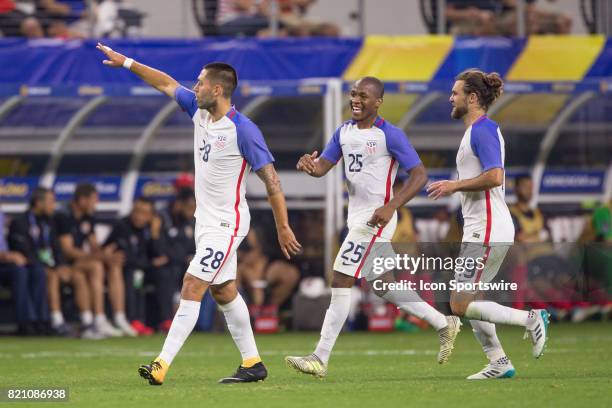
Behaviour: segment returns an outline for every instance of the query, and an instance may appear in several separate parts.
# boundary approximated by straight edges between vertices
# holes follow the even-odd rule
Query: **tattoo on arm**
[[[271,163],[266,165],[260,169],[256,172],[259,178],[263,181],[266,186],[268,197],[282,192],[280,180],[275,170],[273,165]]]

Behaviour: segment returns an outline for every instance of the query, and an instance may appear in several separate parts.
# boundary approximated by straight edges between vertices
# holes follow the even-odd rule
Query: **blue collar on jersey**
[[[473,126],[481,121],[485,119],[487,119],[487,115],[485,114],[480,117],[474,122],[473,122],[472,126]]]
[[[383,125],[385,121],[383,117],[377,116],[377,117],[373,125],[379,128]],[[356,121],[351,119],[351,120],[347,121],[353,125],[357,123]]]

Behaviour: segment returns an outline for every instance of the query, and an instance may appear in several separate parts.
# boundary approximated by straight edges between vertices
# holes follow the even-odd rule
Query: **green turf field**
[[[464,326],[450,362],[442,367],[435,362],[437,336],[431,330],[416,334],[385,334],[343,333],[337,342],[327,378],[322,381],[290,371],[283,363],[285,354],[304,354],[311,351],[318,337],[317,333],[304,333],[258,336],[258,346],[270,374],[264,383],[235,385],[217,385],[217,379],[232,373],[240,361],[229,335],[194,334],[176,359],[162,387],[151,387],[137,375],[137,366],[155,357],[163,341],[163,337],[93,341],[54,339],[0,338],[0,387],[70,387],[70,402],[53,404],[94,407],[114,407],[129,406],[170,408],[179,406],[192,407],[286,407],[302,406],[323,407],[460,407],[586,407],[612,407],[612,323],[591,323],[576,325],[564,324],[551,326],[549,346],[544,356],[536,362],[531,356],[530,343],[522,340],[522,332],[515,328],[501,327],[500,337],[517,370],[515,379],[472,382],[463,379],[485,365],[485,359],[470,330]],[[19,403],[21,407],[32,404]]]

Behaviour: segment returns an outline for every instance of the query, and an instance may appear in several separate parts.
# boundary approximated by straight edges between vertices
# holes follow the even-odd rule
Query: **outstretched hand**
[[[109,47],[98,42],[96,48],[105,54],[106,58],[103,62],[103,64],[108,66],[117,68],[122,67],[126,57],[118,52],[114,51]]]
[[[427,188],[428,197],[434,200],[454,194],[456,190],[456,181],[446,180],[442,180],[431,183]]]
[[[319,151],[315,151],[311,154],[306,154],[301,157],[296,165],[296,169],[310,174],[314,173],[316,169],[316,163],[315,161]]]

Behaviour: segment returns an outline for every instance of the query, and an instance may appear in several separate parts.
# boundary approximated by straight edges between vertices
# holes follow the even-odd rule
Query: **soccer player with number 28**
[[[273,211],[281,250],[287,258],[300,251],[301,247],[288,224],[287,210],[279,179],[272,163],[273,159],[258,127],[231,105],[231,96],[237,86],[237,74],[233,67],[224,63],[210,63],[203,68],[192,91],[182,86],[168,75],[124,56],[99,43],[97,48],[106,55],[105,65],[112,67],[124,67],[138,76],[148,84],[177,101],[181,108],[187,112],[194,124],[194,145],[196,212],[196,253],[184,277],[180,303],[160,354],[154,361],[139,368],[139,374],[153,385],[161,385],[174,358],[193,329],[199,314],[201,299],[208,288],[224,314],[228,328],[243,360],[234,375],[221,379],[220,383],[235,383],[259,381],[266,378],[267,371],[260,359],[251,326],[247,306],[237,290],[235,281],[237,264],[236,251],[249,229],[250,215],[245,196],[247,174],[253,169],[266,186],[268,198]]]
[[[356,82],[352,88],[350,96],[352,119],[339,126],[319,159],[316,152],[302,156],[296,168],[314,177],[322,177],[343,157],[349,193],[348,226],[349,232],[340,249],[334,264],[332,283],[332,298],[323,323],[320,340],[313,354],[303,357],[286,357],[286,364],[300,372],[320,377],[326,376],[328,362],[332,349],[349,313],[351,288],[357,279],[363,277],[370,282],[379,279],[386,283],[394,281],[390,271],[376,276],[371,266],[373,258],[395,256],[389,245],[397,224],[397,210],[416,195],[427,182],[426,170],[404,132],[378,116],[378,110],[383,102],[384,87],[381,81],[373,77],[364,77]],[[449,358],[461,324],[456,316],[446,317],[421,299],[416,292],[409,290],[378,290],[374,287],[376,294],[411,314],[425,320],[437,330],[440,343],[440,350],[437,358],[439,363],[445,363]],[[398,194],[394,198],[392,188],[399,166],[410,172],[410,177]]]

